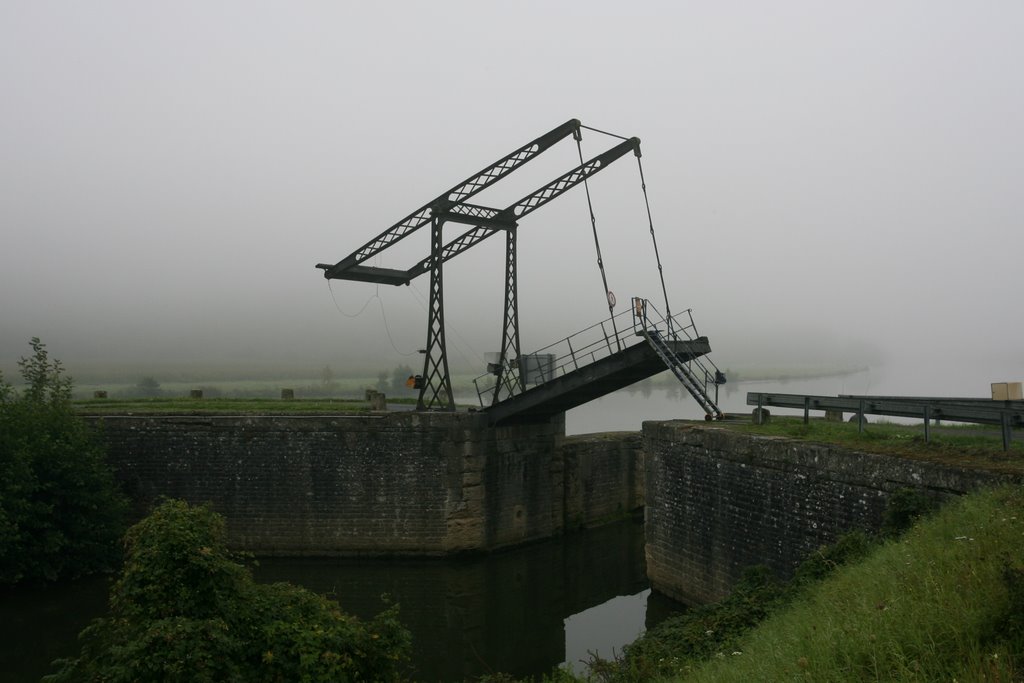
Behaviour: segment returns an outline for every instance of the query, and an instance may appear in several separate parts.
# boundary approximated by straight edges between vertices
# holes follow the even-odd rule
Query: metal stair
[[[705,385],[690,368],[688,363],[681,360],[672,350],[657,330],[644,330],[643,335],[647,341],[664,363],[670,369],[680,382],[706,413],[706,419],[722,419],[723,415],[713,399],[707,393]]]
[[[670,317],[662,318],[648,300],[638,298],[633,300],[636,327],[666,366],[675,376],[706,413],[705,420],[724,419],[724,415],[710,395],[708,387],[714,386],[717,399],[717,386],[725,382],[725,375],[705,356],[713,371],[702,362],[700,358],[682,359],[674,351],[672,342],[678,342],[680,337],[677,331],[679,323]],[[689,326],[680,329],[689,338],[688,330],[695,329],[691,317]],[[663,324],[665,328],[664,332],[658,328],[658,324]]]

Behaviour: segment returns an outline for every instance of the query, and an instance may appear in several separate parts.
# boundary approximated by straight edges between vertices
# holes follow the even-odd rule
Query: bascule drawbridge
[[[573,119],[536,138],[425,204],[335,264],[317,264],[326,278],[405,286],[415,278],[430,273],[427,332],[422,373],[414,379],[419,392],[417,409],[425,411],[455,411],[445,338],[443,282],[444,263],[499,232],[505,235],[504,302],[500,352],[475,383],[481,406],[493,424],[549,416],[584,403],[668,369],[697,402],[709,420],[723,417],[717,405],[717,388],[726,378],[706,355],[711,351],[707,338],[698,334],[690,310],[674,316],[671,311],[643,174],[639,138],[615,136],[621,142],[586,161],[582,156],[582,130],[600,132]],[[582,183],[586,190],[597,257],[610,317],[545,348],[525,354],[520,351],[517,251],[518,228],[528,215]],[[647,298],[634,297],[628,310],[614,314],[615,300],[608,287],[587,179],[631,153],[636,158],[662,291],[663,313]],[[471,199],[570,136],[576,141],[579,165],[502,209],[470,203]],[[430,230],[430,253],[406,270],[366,265],[369,260],[420,229]],[[470,227],[450,242],[444,241],[443,228],[448,222]]]

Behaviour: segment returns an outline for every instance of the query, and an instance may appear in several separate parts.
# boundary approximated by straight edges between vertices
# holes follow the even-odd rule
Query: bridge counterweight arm
[[[524,165],[544,152],[559,141],[571,135],[578,136],[581,123],[574,118],[523,146],[454,187],[392,226],[345,258],[333,265],[319,263],[317,267],[324,270],[324,277],[328,279],[346,279],[345,272],[372,257],[431,222],[433,217],[432,208],[440,203],[461,203]]]
[[[552,182],[520,200],[511,206],[507,210],[514,218],[519,219],[541,207],[602,170],[614,161],[620,158],[632,150],[636,156],[640,155],[640,139],[635,137],[625,141],[564,174]]]
[[[610,164],[632,150],[635,154],[640,155],[639,138],[631,138],[580,165],[498,213],[507,216],[522,217],[534,211],[605,168]],[[442,251],[442,261],[444,262],[465,251],[503,229],[489,226],[477,225],[445,245]],[[417,263],[400,277],[394,275],[404,271],[392,271],[380,274],[379,278],[370,281],[393,284],[406,284],[430,270],[432,257],[427,257]],[[515,227],[516,223],[512,223],[505,227]]]

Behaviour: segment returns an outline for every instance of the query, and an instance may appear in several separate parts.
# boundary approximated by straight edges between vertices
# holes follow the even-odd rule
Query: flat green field
[[[258,415],[263,414],[330,414],[354,412],[369,412],[370,404],[365,400],[337,398],[313,399],[260,399],[217,398],[205,399],[177,398],[140,398],[136,399],[94,399],[73,401],[76,410],[85,415],[182,414]],[[415,399],[402,398],[388,402],[415,405]]]

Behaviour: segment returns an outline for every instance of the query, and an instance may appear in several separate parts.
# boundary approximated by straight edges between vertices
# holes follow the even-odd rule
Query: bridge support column
[[[502,398],[514,395],[523,389],[520,373],[520,338],[518,328],[517,272],[517,229],[513,227],[506,231],[506,255],[503,330],[498,372],[496,379],[492,405],[498,403]]]
[[[443,309],[443,220],[434,215],[431,226],[431,246],[430,289],[427,334],[424,363],[423,378],[417,405],[417,410],[455,411],[455,406],[451,385],[445,345],[445,329]]]

